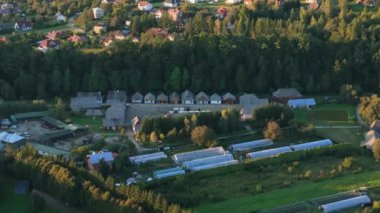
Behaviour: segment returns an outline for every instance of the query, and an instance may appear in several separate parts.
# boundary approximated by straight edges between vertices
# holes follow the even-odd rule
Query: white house
[[[65,22],[67,19],[68,18],[60,13],[62,12],[57,12],[55,15],[56,21],[59,22]]]
[[[226,0],[225,3],[228,4],[237,4],[243,2],[240,0]]]
[[[153,9],[153,5],[150,3],[146,1],[141,1],[139,2],[138,3],[138,9],[141,11],[149,11]]]
[[[14,26],[14,30],[17,31],[28,31],[32,30],[33,24],[29,21],[17,21]]]
[[[97,19],[99,19],[103,17],[104,15],[104,10],[102,8],[96,7],[97,8],[92,8],[94,18]]]

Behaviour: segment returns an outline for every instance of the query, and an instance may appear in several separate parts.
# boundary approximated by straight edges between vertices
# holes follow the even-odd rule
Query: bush
[[[268,139],[276,139],[280,138],[281,134],[281,131],[279,126],[276,122],[272,121],[271,121],[269,122],[268,122],[266,127],[264,131],[264,137]]]
[[[202,146],[209,147],[217,145],[216,138],[214,131],[206,126],[199,126],[201,127],[196,127],[191,133],[191,140],[196,144],[199,146]]]
[[[344,158],[344,159],[341,165],[342,165],[343,168],[347,168],[346,169],[351,167],[354,161],[354,158],[352,157],[348,157]]]
[[[307,170],[304,175],[304,178],[310,179],[313,175],[312,171],[311,170]]]
[[[271,104],[258,108],[256,108],[253,113],[253,120],[260,123],[264,124],[268,122],[269,121],[274,121],[278,122],[280,126],[286,126],[290,120],[292,120],[294,116],[292,112],[289,107],[280,105],[278,104]]]

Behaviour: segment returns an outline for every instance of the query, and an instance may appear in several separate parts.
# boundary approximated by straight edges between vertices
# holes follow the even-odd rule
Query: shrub
[[[266,127],[264,131],[264,137],[268,139],[276,139],[280,138],[281,134],[281,131],[279,126],[276,122],[272,121],[271,121],[269,122],[268,122]]]
[[[271,104],[258,108],[256,108],[253,112],[253,120],[257,122],[265,124],[267,122],[272,120],[277,122],[282,126],[283,126],[287,125],[290,120],[293,119],[294,116],[292,112],[289,107],[280,105],[278,104]]]
[[[263,190],[263,188],[261,184],[257,184],[256,187],[256,192],[261,193]]]
[[[313,175],[312,171],[311,170],[307,170],[304,175],[304,178],[310,179]]]
[[[191,140],[196,144],[199,146],[203,146],[207,147],[214,146],[217,144],[216,141],[216,137],[214,131],[206,126],[199,126],[201,127],[196,127],[191,133]]]
[[[347,168],[346,169],[351,167],[354,161],[354,158],[352,157],[346,157],[342,162],[342,164],[341,164],[343,168]]]

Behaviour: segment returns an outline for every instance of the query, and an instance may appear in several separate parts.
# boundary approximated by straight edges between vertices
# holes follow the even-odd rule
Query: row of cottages
[[[149,93],[143,96],[139,91],[132,95],[131,99],[132,103],[138,103],[153,104],[158,103],[163,104],[167,103],[176,104],[223,104],[221,103],[230,104],[235,104],[236,100],[235,96],[230,93],[226,93],[225,95],[221,96],[215,93],[209,97],[205,92],[201,92],[196,95],[194,95],[191,91],[187,90],[180,95],[175,92],[171,93],[169,97],[163,93],[161,93],[156,97],[153,93]]]

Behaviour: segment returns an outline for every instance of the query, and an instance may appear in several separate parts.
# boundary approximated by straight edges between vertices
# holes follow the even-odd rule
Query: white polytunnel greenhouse
[[[255,152],[247,153],[247,157],[254,159],[258,159],[270,157],[276,156],[280,154],[288,152],[292,152],[292,149],[288,146],[284,147],[282,147],[270,149],[259,151]]]
[[[154,177],[160,179],[173,176],[185,174],[185,171],[179,167],[173,167],[175,168],[170,168],[156,171],[153,173]]]
[[[330,139],[324,139],[326,140],[322,140],[311,142],[300,144],[289,146],[295,151],[304,150],[308,150],[317,148],[326,146],[330,146],[334,144],[333,143]]]
[[[192,160],[210,157],[214,156],[223,155],[225,154],[225,149],[224,151],[223,147],[214,147],[216,148],[212,148],[200,150],[189,152],[181,153],[173,155],[173,160],[178,164],[182,163],[186,161],[190,161]]]
[[[232,151],[244,151],[260,147],[263,147],[273,145],[273,141],[270,139],[260,139],[262,140],[258,140],[247,142],[230,145],[229,148]]]
[[[150,161],[154,161],[162,159],[167,158],[167,155],[163,152],[158,152],[149,154],[141,155],[140,155],[129,157],[129,159],[132,163],[136,164],[140,164],[145,163]]]
[[[371,199],[366,195],[362,195],[362,196],[352,198],[335,202],[322,205],[319,208],[325,213],[336,212],[341,211],[345,209],[361,206],[363,206],[371,203]]]
[[[239,161],[235,160],[231,154],[224,154],[226,155],[215,156],[206,158],[198,159],[190,161],[184,162],[183,165],[184,167],[189,169],[192,171],[196,171],[203,170],[225,166],[235,164],[239,163],[237,162]]]

